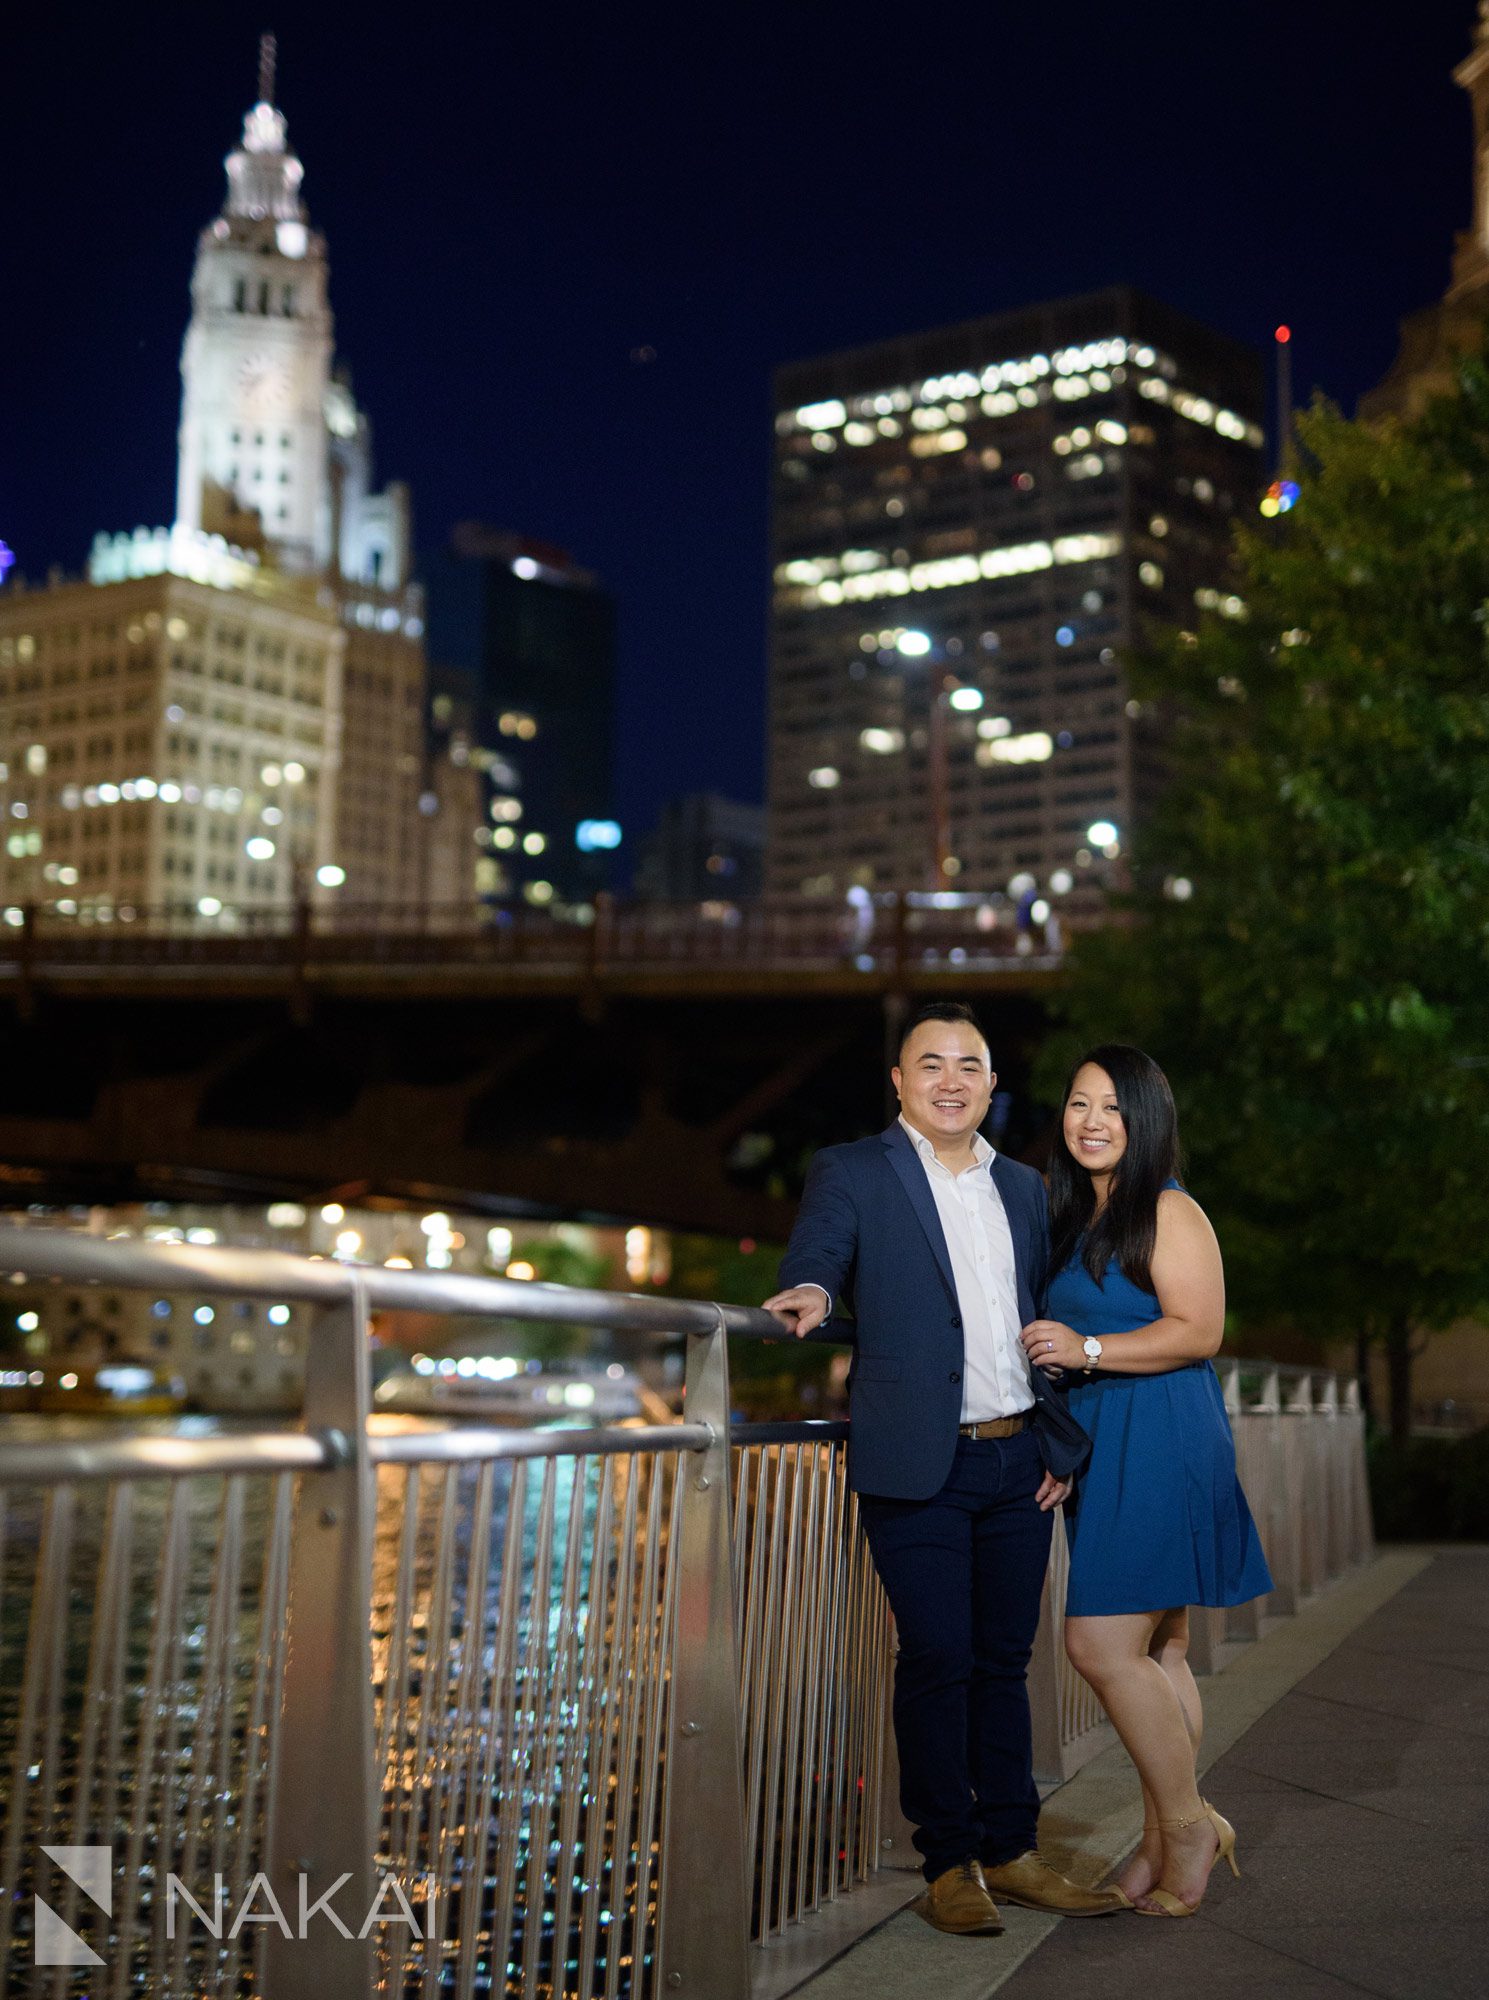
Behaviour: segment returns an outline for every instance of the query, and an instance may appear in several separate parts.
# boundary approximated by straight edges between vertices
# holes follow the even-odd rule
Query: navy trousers
[[[860,1496],[860,1509],[872,1556],[897,1622],[898,1644],[894,1691],[894,1722],[900,1765],[902,1810],[913,1826],[927,1881],[973,1855],[992,1867],[1036,1846],[1039,1800],[1034,1782],[1026,1671],[1037,1627],[1053,1521],[1034,1501],[1044,1470],[1031,1429],[1005,1440],[959,1438],[951,1472],[941,1492],[925,1502]]]

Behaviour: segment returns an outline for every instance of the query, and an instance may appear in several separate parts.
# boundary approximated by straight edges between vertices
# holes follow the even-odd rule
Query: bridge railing
[[[12,906],[0,926],[0,968],[20,971],[127,964],[313,966],[364,962],[491,965],[574,973],[716,966],[771,965],[887,973],[915,968],[1058,963],[1062,951],[1059,922],[1032,919],[1027,909],[1003,895],[884,893],[857,903],[800,899],[675,902],[600,896],[577,917],[524,903],[372,904],[336,899],[223,907],[214,897],[206,914],[197,902],[87,909],[46,905]]]
[[[777,1334],[776,1322],[749,1309],[296,1259],[271,1252],[124,1244],[57,1230],[0,1229],[0,1268],[36,1278],[308,1303],[315,1311],[301,1426],[217,1435],[116,1433],[0,1443],[0,1959],[17,1994],[265,1994],[275,2000],[371,1993],[767,2000],[885,1911],[882,1867],[910,1861],[888,1723],[893,1635],[846,1480],[846,1424],[731,1425],[726,1340]],[[678,1424],[582,1430],[397,1429],[369,1412],[369,1327],[379,1308],[674,1334],[687,1340],[685,1417]],[[1367,1550],[1356,1411],[1331,1377],[1236,1370],[1226,1386],[1285,1608]],[[1096,1713],[1059,1649],[1059,1535],[1032,1677],[1039,1764],[1053,1779],[1101,1745]],[[97,1959],[76,1971],[72,1937]]]

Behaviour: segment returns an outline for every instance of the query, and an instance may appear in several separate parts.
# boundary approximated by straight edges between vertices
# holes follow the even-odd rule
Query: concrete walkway
[[[1389,1550],[1201,1683],[1207,1717],[1203,1792],[1237,1825],[1242,1881],[1221,1870],[1195,1919],[1171,1923],[1125,1915],[1077,1923],[1006,1909],[1007,1933],[1000,1940],[948,1939],[902,1911],[799,1990],[799,2000],[979,2000],[1000,1992],[1012,2000],[1162,2000],[1191,1992],[1212,2000],[1335,2000],[1353,1994],[1392,2000],[1479,2000],[1489,1985],[1489,1549]],[[1111,1749],[1049,1797],[1041,1824],[1044,1850],[1079,1879],[1096,1880],[1136,1842],[1140,1820],[1135,1777],[1123,1751]]]

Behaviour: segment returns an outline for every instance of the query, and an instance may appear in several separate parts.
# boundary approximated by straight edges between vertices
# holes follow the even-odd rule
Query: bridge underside
[[[894,1026],[917,997],[846,981],[735,976],[711,990],[673,980],[619,990],[453,985],[415,992],[364,981],[322,990],[255,990],[239,981],[112,979],[32,990],[11,1018],[0,1095],[0,1177],[14,1203],[292,1197],[410,1200],[533,1215],[630,1219],[684,1229],[782,1239],[810,1155],[819,1145],[878,1129],[892,1112],[887,1075]],[[993,989],[958,980],[985,1022],[1008,1099],[1001,1143],[1017,1153],[1036,1135],[1040,1121],[1027,1093],[1028,1063],[1046,1025],[1042,989],[1003,980]]]

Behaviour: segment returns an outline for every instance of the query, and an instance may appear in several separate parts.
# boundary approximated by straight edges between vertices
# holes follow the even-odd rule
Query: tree
[[[1192,1184],[1221,1229],[1233,1302],[1244,1313],[1386,1343],[1394,1436],[1409,1429],[1412,1339],[1489,1301],[1489,771],[1489,353],[1464,361],[1455,391],[1412,422],[1367,428],[1320,401],[1298,422],[1301,498],[1288,516],[1237,532],[1239,617],[1214,616],[1156,646],[1134,670],[1144,717],[1172,726],[1171,785],[1136,850],[1125,921],[1079,942],[1055,1064],[1081,1042],[1130,1038],[1160,1059],[1176,1087]]]

